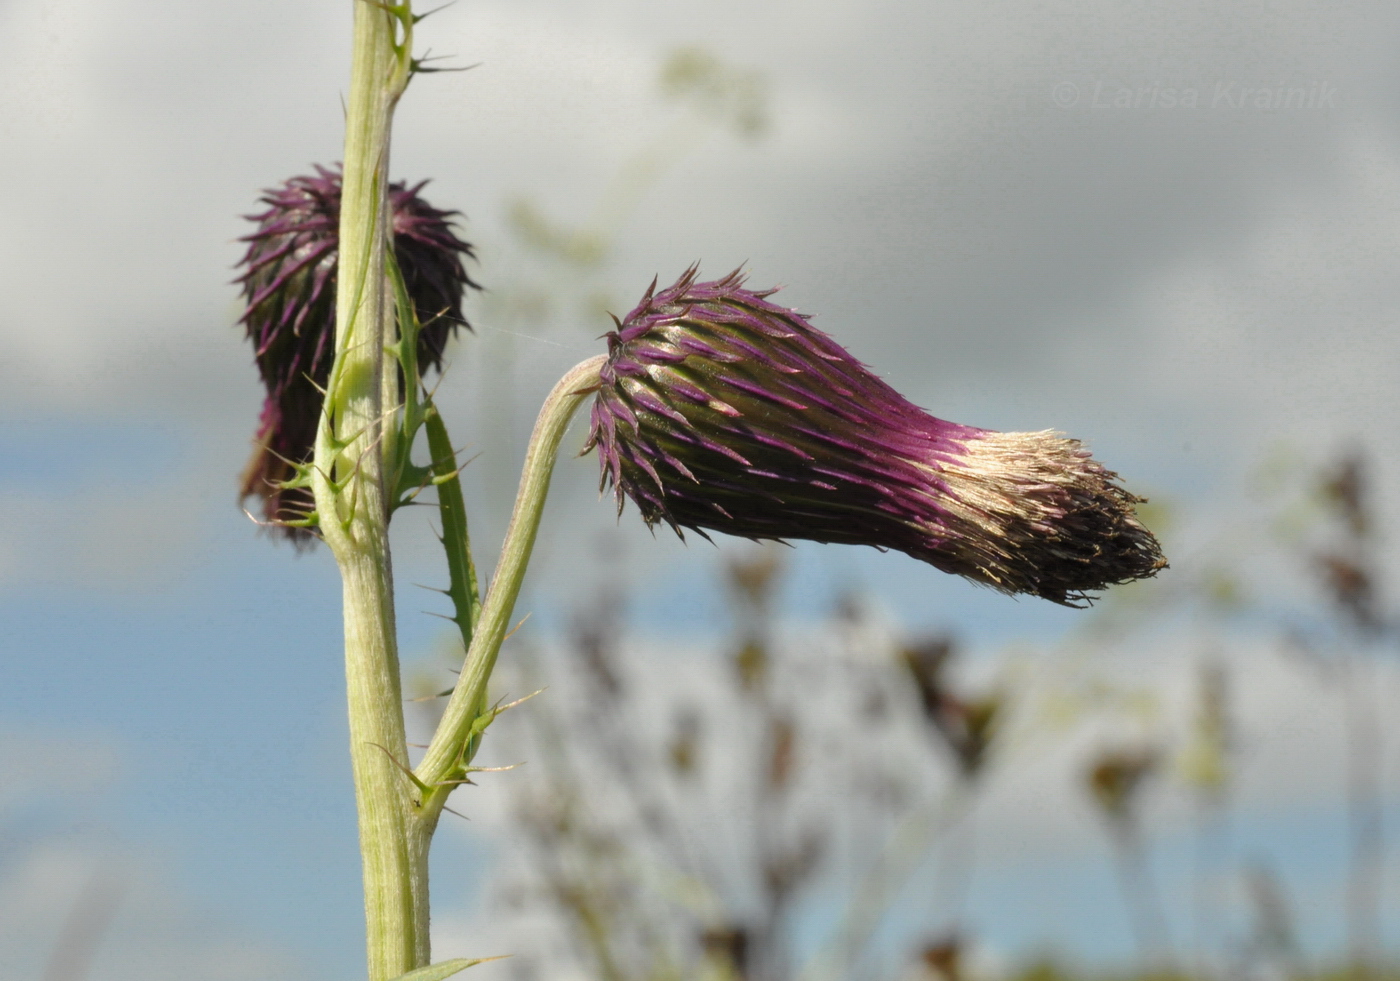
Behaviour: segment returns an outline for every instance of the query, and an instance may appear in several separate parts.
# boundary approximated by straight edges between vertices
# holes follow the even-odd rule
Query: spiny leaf
[[[441,981],[461,971],[480,964],[505,958],[502,956],[472,959],[459,958],[413,970],[392,980],[394,981]]]

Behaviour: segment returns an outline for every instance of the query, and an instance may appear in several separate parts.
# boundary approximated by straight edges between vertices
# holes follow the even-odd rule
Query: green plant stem
[[[456,460],[456,454],[436,405],[430,402],[424,414],[424,424],[432,461],[431,466],[439,500],[439,512],[442,523],[442,539],[449,569],[449,594],[455,606],[453,621],[459,627],[464,650],[469,650],[481,613],[477,576],[471,553],[466,512]]]
[[[460,677],[427,751],[415,772],[417,779],[430,788],[424,799],[424,813],[436,816],[469,761],[467,754],[479,719],[484,718],[487,685],[501,645],[506,635],[537,533],[560,442],[576,409],[598,385],[598,374],[607,357],[601,355],[575,366],[558,382],[542,406],[528,448],[514,509],[496,569]]]
[[[340,566],[343,583],[346,675],[351,757],[357,802],[364,877],[368,974],[370,981],[387,981],[428,962],[427,847],[432,825],[415,820],[412,784],[406,777],[407,760],[397,650],[384,463],[385,442],[394,429],[384,419],[398,408],[397,365],[384,355],[397,336],[392,296],[386,284],[387,174],[392,113],[409,75],[406,5],[393,12],[373,2],[355,2],[352,72],[346,107],[346,134],[339,242],[336,350],[311,474],[320,530]]]

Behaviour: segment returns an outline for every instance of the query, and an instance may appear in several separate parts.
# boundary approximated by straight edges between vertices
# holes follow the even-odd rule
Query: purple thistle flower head
[[[1001,433],[937,420],[903,398],[802,315],[769,302],[773,291],[747,291],[738,270],[717,282],[697,282],[694,266],[673,286],[658,293],[654,286],[608,337],[609,354],[592,410],[588,449],[599,449],[602,487],[613,486],[620,512],[630,497],[649,525],[664,521],[676,530],[716,531],[756,539],[805,539],[897,550],[1005,593],[1027,593],[1075,606],[1096,589],[1153,575],[1166,565],[1157,542],[1135,515],[1136,498],[1076,442],[1053,432]]]
[[[254,346],[257,365],[267,391],[252,456],[241,477],[241,497],[261,496],[265,516],[271,523],[300,517],[312,508],[309,491],[281,489],[280,484],[293,476],[293,466],[311,458],[322,406],[322,394],[334,358],[339,220],[342,185],[341,170],[317,166],[315,176],[297,176],[261,197],[269,209],[248,219],[257,223],[258,230],[242,239],[250,244],[240,264],[245,270],[239,280],[247,306],[240,320]],[[440,369],[446,341],[464,321],[461,308],[465,286],[476,287],[463,266],[462,256],[472,257],[472,246],[456,237],[449,220],[459,212],[436,209],[418,195],[426,181],[410,187],[401,182],[389,186],[394,253],[420,322],[418,359],[421,368]],[[294,541],[306,541],[310,535],[303,529],[283,526],[282,531]]]

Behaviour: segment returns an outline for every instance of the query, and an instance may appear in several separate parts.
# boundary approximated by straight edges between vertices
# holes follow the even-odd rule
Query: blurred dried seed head
[[[1160,762],[1160,752],[1151,748],[1134,748],[1105,751],[1095,760],[1086,773],[1086,781],[1093,798],[1107,816],[1116,820],[1125,820],[1131,816],[1131,808],[1146,778],[1156,770]]]
[[[767,609],[770,605],[782,566],[781,558],[773,547],[758,550],[751,557],[732,557],[726,565],[728,584],[747,605],[761,611]]]
[[[768,658],[766,646],[759,640],[750,636],[740,644],[733,657],[734,666],[742,689],[751,692],[759,688],[766,677]]]
[[[571,646],[582,662],[587,675],[599,695],[611,700],[622,694],[622,682],[617,670],[616,663],[622,630],[621,601],[615,594],[608,593],[600,597],[586,610],[576,613],[571,622]]]
[[[961,967],[963,943],[958,935],[954,934],[929,944],[921,952],[920,959],[928,977],[933,981],[961,981],[962,977]]]
[[[697,772],[699,765],[701,726],[700,716],[692,710],[684,710],[677,713],[673,727],[673,735],[668,748],[668,758],[672,771],[679,777],[691,777]]]
[[[954,759],[961,776],[972,777],[980,773],[985,763],[1005,702],[1004,695],[993,693],[978,697],[964,697],[953,692],[947,682],[945,670],[954,652],[951,638],[942,636],[927,639],[903,650],[902,659],[916,686],[924,715]]]
[[[823,834],[817,831],[809,830],[791,847],[770,858],[764,865],[764,884],[769,896],[770,906],[782,907],[793,894],[817,869],[825,851],[825,840]]]
[[[1354,452],[1346,456],[1329,472],[1324,474],[1321,484],[1323,499],[1347,524],[1353,536],[1360,538],[1367,536],[1371,526],[1370,502],[1365,460],[1360,454]]]
[[[747,978],[750,941],[750,936],[747,928],[737,925],[730,925],[706,930],[701,934],[700,941],[702,948],[708,957],[730,971],[735,978],[742,979]]]
[[[1336,466],[1323,474],[1320,485],[1323,500],[1331,515],[1341,526],[1341,534],[1334,536],[1334,544],[1313,555],[1313,565],[1335,604],[1342,610],[1354,628],[1363,634],[1377,635],[1387,628],[1380,601],[1379,567],[1374,554],[1373,490],[1367,476],[1366,460],[1358,451],[1342,458]]]
[[[1325,553],[1316,556],[1315,562],[1333,599],[1362,631],[1369,633],[1376,632],[1381,627],[1381,618],[1378,609],[1374,578],[1371,572],[1356,559],[1335,553]]]
[[[780,793],[788,788],[796,769],[797,731],[792,719],[783,715],[770,720],[768,743],[768,761],[766,787],[769,793]]]

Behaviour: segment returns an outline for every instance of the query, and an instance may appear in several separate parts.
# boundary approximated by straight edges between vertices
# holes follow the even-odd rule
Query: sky
[[[743,265],[913,400],[939,416],[992,429],[1064,429],[1176,517],[1165,540],[1175,573],[1214,561],[1258,515],[1247,482],[1263,459],[1321,460],[1349,445],[1367,450],[1380,488],[1382,527],[1397,527],[1400,255],[1400,69],[1395,12],[1375,3],[900,3],[888,0],[669,3],[464,0],[419,24],[417,45],[471,70],[416,78],[397,115],[392,170],[440,206],[461,209],[487,293],[472,299],[439,398],[455,441],[477,456],[466,474],[480,563],[490,566],[535,408],[559,374],[602,348],[597,339],[656,276],[666,283],[695,261],[714,276]],[[0,875],[7,898],[35,919],[0,938],[8,976],[38,976],[58,913],[100,869],[130,884],[106,977],[353,976],[359,963],[357,873],[343,742],[337,573],[324,551],[300,555],[259,535],[233,498],[261,401],[231,279],[260,189],[339,157],[351,14],[342,2],[120,5],[104,0],[0,4],[0,590],[0,775]],[[542,644],[602,580],[624,582],[638,633],[700,643],[715,632],[721,550],[656,535],[597,499],[595,460],[564,460],[522,609],[536,613],[522,639]],[[911,632],[953,623],[975,649],[1070,638],[1076,613],[978,590],[897,555],[806,546],[795,549],[788,614],[810,620],[849,588],[874,592]],[[512,228],[521,201],[559,228],[586,226],[616,175],[659,148],[668,161],[623,218],[605,262],[583,272],[530,251]],[[767,127],[751,139],[660,93],[658,73],[677,46],[694,46],[762,79]],[[403,645],[410,662],[442,644],[434,597],[411,585],[442,582],[427,521],[414,514],[395,528]],[[440,881],[440,910],[468,909],[487,844],[464,833],[439,842]],[[1264,581],[1302,588],[1278,567],[1261,564]]]

